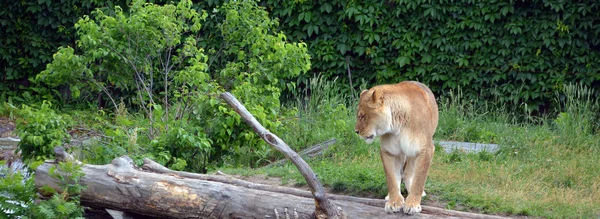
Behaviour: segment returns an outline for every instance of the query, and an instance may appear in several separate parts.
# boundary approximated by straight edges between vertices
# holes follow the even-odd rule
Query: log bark
[[[82,205],[97,208],[107,208],[160,218],[314,218],[315,199],[283,193],[266,191],[214,181],[202,180],[187,177],[181,172],[174,171],[163,174],[143,171],[135,167],[132,160],[126,156],[115,159],[108,165],[82,165],[82,169],[85,175],[80,182],[85,188],[80,195]],[[400,218],[404,217],[419,218],[440,218],[435,215],[419,214],[415,216],[408,216],[401,213],[391,214],[384,212],[382,208],[350,201],[334,200],[333,204],[344,209],[345,215],[349,218]],[[52,187],[60,192],[59,180],[53,178],[48,175],[49,170],[55,163],[44,163],[37,168],[35,183],[38,189],[45,185]],[[210,178],[215,176],[196,174],[202,177]]]
[[[149,159],[145,159],[144,162],[143,169],[152,172],[171,175],[175,176],[195,179],[211,181],[224,183],[247,188],[271,192],[288,194],[301,197],[312,198],[312,192],[296,188],[280,186],[259,184],[235,178],[220,172],[216,173],[219,175],[211,175],[183,172],[171,170]],[[427,215],[477,219],[506,219],[506,217],[499,216],[457,211],[435,207],[422,205],[422,213]],[[327,196],[330,200],[351,202],[377,207],[383,209],[385,205],[385,200],[381,199],[375,199],[332,194],[327,194]]]
[[[305,178],[314,198],[316,207],[314,213],[317,218],[346,218],[341,208],[338,207],[331,203],[327,198],[324,188],[308,164],[280,138],[263,127],[247,109],[233,95],[228,92],[225,92],[220,95],[244,120],[248,125],[252,127],[257,134],[267,143],[285,155],[298,169],[303,177]]]

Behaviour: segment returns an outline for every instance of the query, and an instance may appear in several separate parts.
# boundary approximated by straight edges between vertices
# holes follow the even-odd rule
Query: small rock
[[[468,153],[476,153],[484,151],[492,153],[496,152],[498,149],[498,145],[496,144],[473,143],[467,142],[442,141],[438,141],[439,145],[444,148],[444,150],[448,153],[453,152],[451,151],[457,150],[462,151]]]

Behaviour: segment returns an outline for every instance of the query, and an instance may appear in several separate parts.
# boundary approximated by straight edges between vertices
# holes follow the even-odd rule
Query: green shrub
[[[212,163],[219,163],[211,159],[212,159],[211,155],[215,153],[212,144],[211,139],[204,134],[202,128],[191,124],[188,124],[184,121],[180,121],[171,124],[172,128],[162,135],[152,141],[150,151],[154,160],[169,168],[176,170],[188,170],[198,172],[205,172],[215,164]]]
[[[27,162],[32,161],[37,161],[47,159],[54,156],[53,148],[69,142],[70,136],[67,131],[70,125],[69,118],[64,118],[64,116],[57,113],[51,108],[51,104],[45,100],[38,109],[24,105],[20,111],[18,112],[19,116],[16,129],[21,140],[18,145],[18,150],[21,154],[23,160]]]
[[[600,41],[597,21],[600,3],[575,1],[549,2],[540,0],[528,1],[495,1],[486,3],[464,0],[458,2],[413,0],[379,1],[331,1],[327,2],[266,0],[260,3],[280,25],[270,27],[283,30],[288,40],[305,42],[313,59],[311,72],[321,74],[330,79],[339,77],[339,85],[346,91],[353,89],[350,85],[365,80],[371,84],[396,82],[409,79],[421,81],[429,85],[436,94],[445,94],[450,90],[462,87],[467,98],[494,99],[517,111],[527,106],[534,113],[553,109],[552,97],[556,91],[560,91],[562,84],[580,82],[595,89],[599,87],[598,65],[593,61],[598,60]],[[121,5],[124,11],[128,11],[127,1],[66,1],[59,3],[43,0],[38,3],[7,3],[0,14],[9,18],[0,23],[8,35],[1,53],[0,66],[8,66],[0,74],[4,74],[0,99],[36,100],[38,92],[45,96],[62,96],[65,101],[70,99],[62,87],[52,91],[40,84],[28,86],[27,78],[37,73],[52,60],[52,54],[58,46],[75,48],[77,30],[71,25],[98,5],[110,7],[107,11],[114,10],[114,5]],[[197,44],[206,49],[212,76],[218,75],[221,69],[228,65],[230,58],[247,55],[248,51],[225,53],[222,46],[229,43],[221,33],[221,25],[225,15],[222,7],[226,1],[199,1],[191,7],[209,11],[210,18],[203,25]],[[94,78],[114,96],[123,82],[98,75]],[[118,95],[131,99],[138,98],[127,91]],[[294,78],[305,84],[311,76],[300,76]],[[93,96],[101,105],[108,100],[104,97]],[[96,84],[85,88],[100,89]],[[171,2],[158,0],[157,5]],[[118,68],[124,64],[103,69]],[[84,74],[79,71],[74,78]],[[106,80],[117,81],[111,84]]]
[[[0,192],[0,218],[18,218],[18,216],[27,215],[31,206],[32,206],[36,196],[36,192],[34,182],[34,177],[26,170],[18,171],[14,171],[10,168],[7,168],[3,163],[0,167]]]
[[[92,16],[85,16],[76,25],[78,37],[78,48],[61,47],[48,67],[35,78],[51,86],[61,86],[68,84],[73,97],[88,98],[98,95],[112,103],[119,127],[111,127],[114,132],[107,132],[115,149],[124,149],[130,153],[138,153],[135,149],[138,138],[145,142],[154,142],[146,155],[158,159],[172,168],[200,171],[206,171],[207,167],[225,160],[232,164],[254,165],[264,162],[271,148],[243,123],[237,113],[217,97],[221,92],[228,91],[235,95],[267,129],[276,130],[280,125],[280,94],[282,89],[295,86],[285,80],[302,74],[311,67],[305,44],[287,42],[285,35],[276,31],[278,22],[269,18],[268,13],[254,2],[232,2],[224,4],[212,12],[209,23],[216,22],[217,30],[214,35],[201,34],[201,25],[209,15],[192,9],[191,1],[182,0],[176,5],[167,4],[162,6],[135,0],[128,13],[116,6],[113,15],[97,9]],[[144,113],[136,120],[136,124],[124,118],[123,103],[132,112],[139,110]],[[212,58],[208,59],[200,45],[206,45]],[[202,43],[216,39],[210,46]],[[115,102],[122,97],[123,105]],[[95,148],[99,150],[111,149],[106,147]],[[134,134],[141,137],[131,138]]]

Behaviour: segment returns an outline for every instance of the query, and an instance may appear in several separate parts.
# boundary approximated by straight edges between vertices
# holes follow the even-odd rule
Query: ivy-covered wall
[[[34,76],[45,68],[46,64],[52,60],[52,54],[56,52],[59,46],[74,45],[74,39],[75,35],[73,25],[82,16],[89,13],[97,7],[110,6],[116,1],[123,5],[127,1],[73,0],[54,1],[49,0],[38,0],[34,1],[5,1],[0,8],[0,81],[0,91],[3,92],[18,89],[19,85],[29,85],[28,77]]]
[[[371,83],[393,83],[404,80],[418,80],[430,85],[434,93],[441,94],[460,88],[467,98],[484,98],[518,106],[527,103],[530,109],[546,108],[555,99],[555,92],[565,84],[579,82],[600,90],[600,1],[567,1],[517,0],[501,1],[447,0],[345,1],[341,0],[327,1],[302,1],[268,0],[265,5],[273,15],[280,18],[282,27],[290,40],[307,42],[312,56],[312,71],[331,77],[339,77],[348,86],[349,74],[355,86],[361,79]]]
[[[527,103],[530,109],[548,108],[555,97],[555,93],[565,84],[578,82],[600,90],[600,1],[578,1],[510,0],[506,1],[438,0],[354,1],[262,0],[261,4],[275,17],[279,18],[281,27],[291,41],[302,41],[307,43],[312,57],[312,72],[330,77],[339,77],[340,86],[349,86],[349,77],[355,87],[363,80],[371,84],[391,83],[409,79],[418,80],[430,85],[433,91],[439,95],[460,88],[467,98],[482,98],[518,106]],[[95,8],[129,1],[100,1],[96,0],[55,2],[50,0],[34,1],[15,1],[4,4],[0,11],[0,56],[0,92],[13,90],[44,69],[59,45],[73,44],[74,35],[72,25],[79,17]],[[213,9],[224,2],[216,0],[198,1],[196,7],[213,14]],[[203,28],[206,32],[204,38],[219,29],[208,20]],[[313,75],[303,75],[300,81]]]

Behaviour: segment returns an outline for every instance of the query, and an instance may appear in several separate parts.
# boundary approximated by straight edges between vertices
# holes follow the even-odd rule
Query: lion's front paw
[[[410,215],[421,212],[422,209],[420,203],[412,203],[406,202],[403,208],[403,212]],[[387,207],[387,204],[386,205]]]
[[[396,197],[387,197],[385,206],[385,210],[387,213],[391,213],[398,212],[402,209],[404,203],[404,199],[402,196],[398,196]]]

